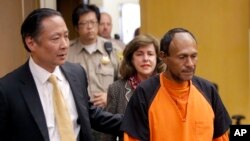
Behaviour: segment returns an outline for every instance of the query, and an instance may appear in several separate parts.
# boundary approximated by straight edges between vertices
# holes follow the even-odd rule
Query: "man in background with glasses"
[[[89,100],[96,106],[100,107],[105,108],[107,100],[107,92],[108,86],[116,80],[117,80],[119,76],[118,72],[121,56],[122,49],[110,43],[110,41],[98,36],[98,26],[100,22],[100,13],[99,8],[94,5],[90,5],[80,4],[74,10],[72,15],[72,19],[73,25],[79,37],[75,40],[71,41],[67,60],[74,63],[79,63],[85,68],[88,78],[88,91],[91,99]],[[96,135],[97,139],[98,140],[99,135]]]

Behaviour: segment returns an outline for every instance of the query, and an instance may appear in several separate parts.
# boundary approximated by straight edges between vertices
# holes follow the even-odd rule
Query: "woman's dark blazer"
[[[108,90],[107,103],[106,111],[116,114],[116,113],[123,114],[124,114],[125,110],[129,100],[133,93],[133,89],[132,88],[128,83],[128,81],[124,80],[117,80],[109,86]],[[102,135],[101,139],[103,140],[101,141],[116,141],[116,136],[109,135],[105,134],[106,135]]]

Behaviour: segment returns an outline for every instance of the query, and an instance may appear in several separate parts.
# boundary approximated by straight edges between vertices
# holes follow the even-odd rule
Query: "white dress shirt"
[[[43,109],[45,116],[50,139],[52,141],[60,141],[60,139],[58,129],[56,125],[54,113],[52,94],[53,94],[53,88],[52,84],[48,81],[49,76],[50,77],[51,73],[47,71],[35,63],[31,56],[29,62],[29,66],[32,74],[35,81],[36,87],[37,87],[40,99]],[[80,130],[80,125],[77,124],[78,114],[76,108],[75,103],[72,92],[70,88],[70,86],[68,82],[61,71],[59,67],[57,66],[53,73],[57,78],[58,80],[58,84],[61,89],[64,98],[69,112],[70,113],[70,117],[72,121],[75,134],[77,138]]]

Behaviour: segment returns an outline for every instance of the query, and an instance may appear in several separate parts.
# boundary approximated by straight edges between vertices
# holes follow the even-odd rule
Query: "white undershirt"
[[[50,77],[51,73],[42,68],[36,64],[32,58],[33,57],[30,57],[29,62],[29,66],[32,74],[35,81],[36,86],[38,90],[39,95],[42,105],[45,116],[50,139],[52,141],[60,141],[60,139],[57,126],[55,121],[53,104],[52,97],[53,92],[52,91],[52,85],[49,81],[48,83],[48,78]],[[77,138],[80,130],[80,125],[77,124],[78,114],[76,110],[75,102],[73,96],[70,86],[68,82],[61,71],[59,67],[56,67],[56,68],[53,73],[57,78],[58,80],[59,87],[60,87],[67,106],[71,119],[73,123],[74,132]]]
[[[91,54],[97,50],[97,43],[95,43],[88,45],[84,45],[84,47],[89,54]]]

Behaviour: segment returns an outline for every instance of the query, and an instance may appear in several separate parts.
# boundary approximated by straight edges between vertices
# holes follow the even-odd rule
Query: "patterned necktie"
[[[68,110],[63,97],[61,91],[58,86],[57,82],[57,78],[53,74],[49,77],[48,81],[53,84],[53,102],[54,108],[55,118],[59,133],[61,141],[76,141],[75,135],[73,129],[73,125],[70,119],[69,111]]]

